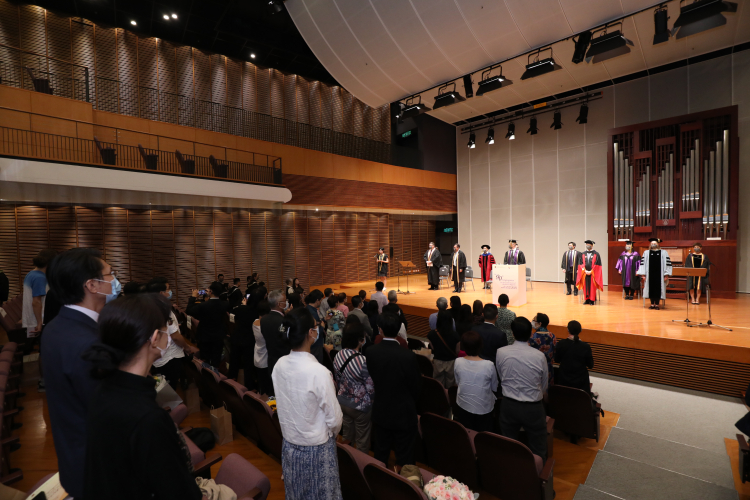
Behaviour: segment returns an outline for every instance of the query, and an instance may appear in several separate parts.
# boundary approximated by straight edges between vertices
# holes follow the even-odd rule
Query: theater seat
[[[422,375],[422,385],[418,407],[420,415],[424,414],[428,412],[443,416],[449,416],[451,407],[448,397],[448,393],[439,381],[433,378]]]
[[[218,407],[224,405],[223,393],[219,385],[226,377],[210,369],[203,368],[200,373],[202,384],[199,386],[201,398],[206,406],[211,406]]]
[[[426,377],[432,377],[434,374],[434,367],[432,361],[424,355],[417,354],[416,356],[417,362],[419,366],[420,373]]]
[[[736,437],[739,444],[739,470],[742,483],[750,482],[750,447],[743,434],[737,434]]]
[[[224,400],[226,402],[228,409],[232,415],[232,420],[234,424],[241,433],[257,443],[259,439],[257,428],[249,409],[247,405],[242,398],[245,393],[248,392],[247,388],[232,379],[223,379],[219,385],[222,391]]]
[[[384,464],[368,454],[362,452],[348,445],[337,442],[337,453],[341,485],[343,500],[370,500],[374,497],[364,475],[364,469],[368,464],[373,463],[381,466]]]
[[[267,453],[281,460],[281,451],[283,438],[279,427],[274,420],[273,412],[269,406],[261,399],[257,393],[250,391],[243,394],[243,401],[247,404],[258,432],[259,438],[258,444]]]
[[[423,441],[427,457],[427,465],[445,475],[450,476],[469,486],[472,490],[476,490],[479,486],[474,446],[472,437],[461,423],[430,413],[426,413],[421,416],[420,423]]]
[[[174,422],[178,427],[185,419],[188,415],[188,407],[184,404],[180,404],[170,411],[170,416]]]
[[[193,468],[193,474],[200,477],[211,478],[210,467],[222,460],[221,454],[214,454],[207,458],[203,451],[185,434],[193,428],[186,428],[180,430],[188,448],[191,457],[191,461]]]
[[[428,500],[424,492],[413,483],[405,478],[382,466],[375,463],[370,463],[364,467],[364,474],[376,500]],[[427,484],[435,475],[423,469],[420,469],[424,483]]]
[[[252,464],[238,454],[230,454],[223,461],[215,479],[215,483],[227,486],[236,493],[238,500],[265,500],[269,494],[271,486],[268,477]]]
[[[554,429],[567,433],[570,437],[574,444],[579,437],[594,439],[598,442],[600,434],[600,403],[593,404],[590,395],[583,390],[557,385],[553,385],[548,388],[548,412],[555,421]]]

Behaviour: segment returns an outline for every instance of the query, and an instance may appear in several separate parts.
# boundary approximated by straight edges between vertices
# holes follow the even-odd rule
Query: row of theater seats
[[[19,391],[22,366],[22,354],[17,343],[9,342],[3,346],[0,352],[0,390],[2,394],[0,398],[0,412],[2,416],[2,424],[0,428],[0,444],[2,448],[0,455],[0,483],[8,485],[23,478],[22,470],[11,467],[11,453],[20,447],[19,437],[13,434],[13,431],[22,425],[13,421],[24,408],[18,405],[18,399],[24,394]]]
[[[7,334],[9,340],[20,344],[24,342],[26,337],[25,330],[22,326],[22,309],[23,301],[22,296],[18,295],[0,305],[0,326]]]

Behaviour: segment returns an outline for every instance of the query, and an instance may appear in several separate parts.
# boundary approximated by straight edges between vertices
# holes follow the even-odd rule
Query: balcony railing
[[[118,144],[31,131],[0,127],[0,155],[50,159],[62,162],[108,165],[137,170],[194,176],[211,179],[241,181],[255,183],[282,184],[281,158],[257,153],[242,152],[252,156],[253,164],[219,159],[144,148],[137,146]]]

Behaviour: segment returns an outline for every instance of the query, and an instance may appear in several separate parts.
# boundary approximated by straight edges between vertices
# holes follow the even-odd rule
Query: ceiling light
[[[533,54],[529,54],[527,60],[528,62],[535,53],[536,57],[536,60],[527,64],[526,69],[520,80],[524,80],[536,77],[553,71],[561,68],[555,62],[552,56],[552,47],[544,49],[540,49]],[[538,58],[541,52],[546,50],[550,50],[550,57],[540,60]]]
[[[579,115],[576,119],[576,121],[580,124],[586,124],[587,122],[587,118],[589,109],[587,104],[585,103],[581,106],[580,110]]]
[[[164,14],[163,17],[165,20],[169,20],[170,19],[168,15],[166,14]]]
[[[529,133],[532,135],[536,135],[538,132],[537,123],[537,119],[535,118],[531,118],[530,123],[529,130],[528,128],[527,133]]]
[[[134,20],[131,20],[130,23],[131,25],[136,26],[137,24],[138,23]]]
[[[561,114],[558,110],[554,114],[553,118],[553,122],[550,126],[550,128],[554,128],[556,130],[562,129]]]
[[[705,31],[726,24],[726,19],[721,12],[735,13],[737,9],[737,3],[719,0],[700,0],[680,8],[680,15],[674,24],[673,33],[677,30],[676,38],[678,39]]]
[[[476,133],[472,132],[470,134],[469,140],[467,144],[468,148],[473,149],[475,148],[475,138],[476,140],[475,134]]]
[[[579,34],[577,39],[573,38],[575,45],[572,61],[574,64],[578,64],[583,61],[591,39],[592,35],[591,31],[586,31]]]
[[[489,128],[487,137],[485,141],[486,144],[490,144],[490,145],[494,144],[494,128],[490,127],[492,128]]]
[[[254,53],[251,53],[250,56],[253,60],[256,56]]]
[[[406,100],[405,106],[400,116],[401,119],[413,117],[425,112],[430,111],[430,108],[421,102],[421,94],[420,96],[412,97]],[[418,98],[418,102],[414,100]]]
[[[268,0],[267,6],[269,10],[270,13],[273,14],[279,13],[283,11],[283,1],[279,0]]]
[[[176,19],[178,18],[177,14],[173,13],[171,15],[172,19]]]
[[[490,72],[495,68],[491,67],[482,73],[482,80],[478,84],[478,89],[476,95],[481,96],[487,93],[501,88],[505,79],[502,73],[502,67],[500,66],[500,75],[490,76]]]
[[[670,36],[670,31],[668,27],[668,12],[666,7],[659,7],[654,12],[654,27],[655,33],[653,39],[653,45],[655,45],[668,41]]]
[[[508,127],[508,130],[506,134],[505,138],[509,140],[514,140],[515,138],[515,125],[514,123],[510,123]]]
[[[611,59],[630,52],[630,46],[634,45],[630,40],[626,39],[621,31],[617,30],[607,34],[607,26],[601,31],[602,35],[592,38],[589,49],[586,54],[586,61],[596,63]]]
[[[464,86],[466,98],[471,98],[474,96],[472,80],[471,79],[471,74],[468,74],[463,77]]]
[[[438,94],[435,98],[435,103],[433,109],[438,109],[442,107],[448,106],[460,102],[467,100],[455,90],[455,82],[451,82],[453,83],[443,85],[439,89]],[[449,85],[453,85],[453,90],[449,92],[443,92]]]

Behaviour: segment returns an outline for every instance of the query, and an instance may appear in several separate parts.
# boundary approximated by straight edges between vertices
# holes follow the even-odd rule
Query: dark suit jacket
[[[234,308],[240,305],[244,296],[241,289],[233,286],[228,293],[228,300],[232,308]]]
[[[99,339],[97,323],[84,313],[63,306],[59,313],[44,329],[44,349],[42,356],[51,426],[62,486],[73,497],[83,497],[84,481],[83,474],[85,459],[87,426],[86,422],[90,398],[100,383],[91,376],[92,365],[80,356]]]
[[[235,326],[231,336],[231,341],[232,345],[243,346],[255,346],[255,339],[252,327],[253,322],[258,318],[258,313],[256,308],[246,305],[240,305],[232,310],[234,316]]]
[[[227,332],[226,326],[228,319],[227,314],[230,308],[230,303],[217,299],[210,298],[205,302],[197,303],[195,297],[190,297],[186,309],[186,313],[199,321],[196,336],[198,342],[206,342],[219,341],[223,340]]]
[[[382,427],[395,430],[407,430],[417,427],[417,404],[421,388],[421,376],[415,355],[411,350],[402,348],[398,343],[390,340],[384,340],[378,344],[371,347],[367,350],[366,357],[368,370],[373,381],[376,397],[373,406],[371,421]]]
[[[472,327],[472,331],[478,333],[482,338],[483,346],[480,355],[483,359],[489,360],[495,363],[497,351],[500,348],[508,345],[507,337],[505,333],[504,333],[494,325],[486,323]]]
[[[284,315],[278,312],[274,310],[267,314],[260,321],[261,333],[264,338],[266,345],[268,357],[268,374],[270,376],[277,361],[283,356],[289,354],[290,350],[285,344],[279,331],[283,321]]]

